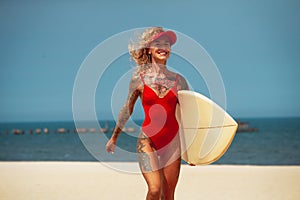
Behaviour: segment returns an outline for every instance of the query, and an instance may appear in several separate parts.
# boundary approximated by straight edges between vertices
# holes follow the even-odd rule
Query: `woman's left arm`
[[[188,86],[187,82],[183,76],[179,75],[179,77],[177,87],[178,87],[178,91],[181,90],[189,90],[189,86]]]

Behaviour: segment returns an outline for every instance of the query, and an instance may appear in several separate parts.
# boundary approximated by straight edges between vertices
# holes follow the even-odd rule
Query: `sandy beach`
[[[63,199],[78,200],[87,199],[92,200],[96,199],[107,200],[113,199],[132,200],[141,200],[145,198],[146,188],[146,184],[140,174],[131,174],[114,170],[98,162],[0,162],[0,200],[31,200],[35,199],[44,200],[59,200]],[[260,166],[212,165],[191,167],[183,164],[176,194],[176,199],[198,200],[199,199],[211,200],[295,200],[300,199],[300,166]],[[135,163],[119,163],[129,167]]]

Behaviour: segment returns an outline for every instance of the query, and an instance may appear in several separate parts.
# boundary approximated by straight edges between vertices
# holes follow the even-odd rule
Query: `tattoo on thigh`
[[[147,139],[141,138],[139,140],[138,138],[137,149],[139,164],[142,170],[143,171],[147,172],[152,171],[152,169],[150,161],[150,157],[148,153],[143,150],[143,148],[146,146],[142,141]]]

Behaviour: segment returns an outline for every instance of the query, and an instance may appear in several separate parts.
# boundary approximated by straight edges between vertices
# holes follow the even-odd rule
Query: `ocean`
[[[108,125],[109,129],[107,133],[103,133],[99,132],[97,127],[84,127],[87,129],[81,129],[82,133],[76,133],[74,122],[46,122],[0,123],[0,161],[93,161],[97,162],[101,161],[118,162],[136,162],[135,150],[136,146],[136,140],[139,130],[128,133],[122,133],[117,142],[119,149],[116,150],[116,155],[107,154],[104,147],[107,140],[111,135],[111,130],[115,124],[114,121],[100,122],[102,127]],[[228,150],[215,164],[252,165],[300,165],[300,118],[248,118],[250,119],[240,119],[249,123],[250,127],[257,128],[258,132],[238,132]],[[136,124],[141,124],[141,121],[137,121]],[[127,153],[132,156],[126,157]],[[118,151],[121,152],[118,156]]]

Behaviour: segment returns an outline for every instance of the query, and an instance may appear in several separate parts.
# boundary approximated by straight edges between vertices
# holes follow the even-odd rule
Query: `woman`
[[[175,115],[175,110],[177,102],[177,90],[187,90],[188,86],[186,80],[180,75],[168,70],[166,64],[171,52],[171,47],[176,41],[176,34],[171,31],[165,31],[159,27],[154,27],[145,30],[140,39],[137,46],[130,44],[129,49],[131,56],[138,66],[131,79],[129,88],[129,92],[127,100],[120,112],[118,120],[112,136],[106,146],[107,152],[113,153],[115,148],[117,139],[122,129],[132,113],[136,101],[140,96],[145,114],[145,119],[142,126],[142,130],[137,142],[138,159],[140,168],[148,186],[148,191],[146,199],[166,199],[170,200],[174,199],[174,194],[179,175],[181,159],[180,154],[180,142],[178,132],[178,124]]]

